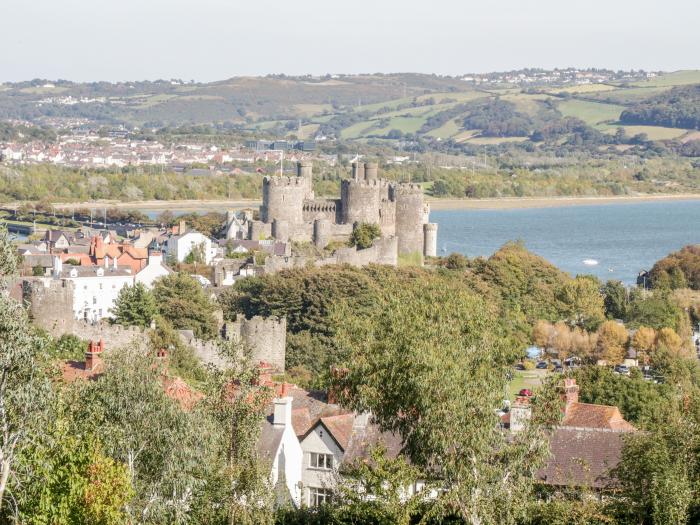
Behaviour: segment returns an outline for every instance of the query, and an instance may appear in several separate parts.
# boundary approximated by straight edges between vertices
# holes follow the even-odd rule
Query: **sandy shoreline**
[[[479,199],[427,199],[432,210],[448,210],[471,209],[479,210],[496,209],[509,209],[542,208],[594,205],[623,204],[630,204],[642,202],[663,201],[700,200],[700,194],[660,194],[656,195],[621,196],[617,197],[534,197]],[[228,209],[257,208],[260,204],[260,200],[252,200],[237,199],[235,200],[187,200],[165,201],[135,201],[131,202],[99,201],[76,203],[56,203],[55,208],[91,208],[95,209],[110,208],[150,210],[165,210],[190,211],[204,210],[213,211],[224,211]]]
[[[624,204],[632,204],[641,202],[666,201],[700,200],[700,194],[661,194],[657,195],[622,196],[616,197],[533,197],[511,198],[477,199],[428,199],[432,210],[485,209],[509,209],[542,208],[595,205]]]

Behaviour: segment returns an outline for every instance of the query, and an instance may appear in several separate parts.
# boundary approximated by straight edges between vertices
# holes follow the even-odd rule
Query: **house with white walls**
[[[64,265],[59,257],[55,256],[51,278],[67,281],[73,283],[73,315],[76,320],[84,320],[90,322],[96,322],[104,318],[113,318],[111,310],[122,287],[133,285],[134,277],[130,266],[119,266],[115,260],[110,264],[95,266],[82,266]]]
[[[167,256],[173,258],[179,262],[184,262],[187,257],[195,250],[200,250],[204,264],[210,264],[217,253],[217,249],[213,246],[210,238],[196,231],[190,231],[177,235],[173,235],[168,238],[166,245]]]
[[[146,266],[136,274],[134,279],[135,283],[141,283],[148,289],[152,289],[155,281],[160,278],[168,275],[173,272],[164,264],[162,251],[149,249],[148,254],[148,261]]]

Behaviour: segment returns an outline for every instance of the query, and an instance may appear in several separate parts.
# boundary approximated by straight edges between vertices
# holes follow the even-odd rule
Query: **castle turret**
[[[398,238],[398,251],[400,255],[417,254],[422,257],[424,250],[424,235],[423,222],[424,216],[423,195],[423,191],[421,186],[417,184],[402,184],[398,186],[396,194],[396,234]]]
[[[352,162],[352,179],[357,181],[364,180],[365,176],[364,169],[364,165],[358,161]]]
[[[313,165],[311,161],[306,160],[302,160],[297,162],[297,176],[307,178],[310,182],[312,179]]]
[[[424,235],[424,256],[437,257],[437,235],[438,225],[435,223],[427,223],[423,225]]]
[[[263,182],[263,203],[261,207],[261,220],[265,223],[272,223],[274,219],[284,220],[292,224],[301,224],[303,220],[303,203],[311,191],[311,179],[304,177],[264,177]]]
[[[328,244],[330,240],[331,232],[331,221],[327,219],[317,219],[314,221],[313,240],[315,245],[319,248],[325,248]]]
[[[279,241],[286,242],[288,241],[290,236],[289,229],[289,222],[277,218],[273,220],[271,233],[274,238]]]
[[[375,224],[380,224],[381,220],[380,215],[380,204],[383,198],[388,198],[389,192],[389,182],[381,180],[364,181],[343,180],[341,184],[341,223],[350,224],[365,222]]]
[[[377,180],[378,176],[378,164],[375,162],[367,162],[364,166],[364,170],[365,180],[369,181],[373,180]]]

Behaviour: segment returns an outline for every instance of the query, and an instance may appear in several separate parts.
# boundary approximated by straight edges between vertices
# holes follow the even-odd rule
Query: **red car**
[[[525,389],[521,389],[518,395],[521,396],[527,397],[531,397],[533,394],[531,390],[524,388]]]

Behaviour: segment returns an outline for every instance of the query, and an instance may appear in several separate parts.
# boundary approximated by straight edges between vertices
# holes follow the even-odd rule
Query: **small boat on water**
[[[585,259],[582,261],[584,265],[590,266],[594,266],[599,264],[599,262],[597,260],[593,259]]]

